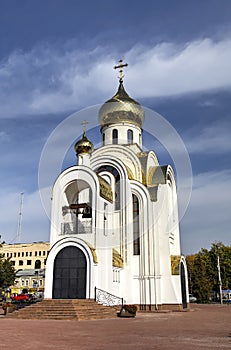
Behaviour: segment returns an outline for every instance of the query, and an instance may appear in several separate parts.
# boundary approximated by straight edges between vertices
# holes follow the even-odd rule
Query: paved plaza
[[[91,349],[98,350],[108,349],[112,350],[143,349],[179,349],[190,350],[205,349],[209,350],[216,349],[231,349],[231,305],[198,305],[196,304],[191,306],[191,311],[187,312],[140,313],[133,319],[123,319],[119,318],[115,319],[88,321],[67,321],[45,320],[26,320],[8,319],[3,316],[0,317],[1,333],[1,349],[13,350],[18,349],[22,350],[31,349],[35,350],[39,349],[72,350],[78,349],[85,350]]]

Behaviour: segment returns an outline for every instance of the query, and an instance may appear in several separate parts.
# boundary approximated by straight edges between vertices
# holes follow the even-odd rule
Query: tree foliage
[[[223,289],[231,289],[231,246],[225,246],[222,242],[212,244],[211,249],[209,250],[203,248],[196,254],[190,255],[186,257],[187,265],[188,269],[189,285],[189,292],[194,294],[197,298],[198,302],[205,303],[209,302],[214,294],[215,298],[219,293],[218,266],[218,257],[219,255],[222,286]]]
[[[14,284],[15,276],[15,270],[11,263],[10,259],[4,259],[2,255],[0,253],[0,288],[3,288],[8,287]]]

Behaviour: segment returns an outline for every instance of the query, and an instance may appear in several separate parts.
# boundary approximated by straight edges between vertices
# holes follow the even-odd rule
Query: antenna
[[[20,242],[21,234],[21,229],[22,213],[23,201],[23,197],[24,193],[22,191],[20,194],[20,203],[18,217],[18,221],[17,232],[16,241],[19,242]]]

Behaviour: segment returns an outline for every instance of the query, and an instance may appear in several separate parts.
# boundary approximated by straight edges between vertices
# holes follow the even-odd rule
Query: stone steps
[[[101,305],[90,299],[46,299],[41,302],[36,303],[14,312],[7,315],[6,317],[10,318],[33,319],[55,319],[60,320],[64,319],[69,320],[90,320],[94,319],[115,318],[117,317],[117,312],[120,308],[120,306],[116,307],[108,307]]]

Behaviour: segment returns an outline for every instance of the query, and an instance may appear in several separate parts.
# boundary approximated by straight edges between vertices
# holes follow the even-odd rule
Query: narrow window
[[[27,265],[32,265],[32,261],[31,260],[27,260]]]
[[[105,144],[105,132],[104,134],[103,132],[102,137],[103,147]]]
[[[19,260],[19,266],[22,266],[23,264],[23,260]]]
[[[139,218],[139,204],[138,199],[133,193],[132,197],[133,201],[133,255],[140,255],[140,241]]]
[[[112,136],[112,140],[113,144],[118,144],[118,130],[117,129],[113,129]]]
[[[133,142],[133,131],[129,129],[127,132],[128,144],[132,144]]]

